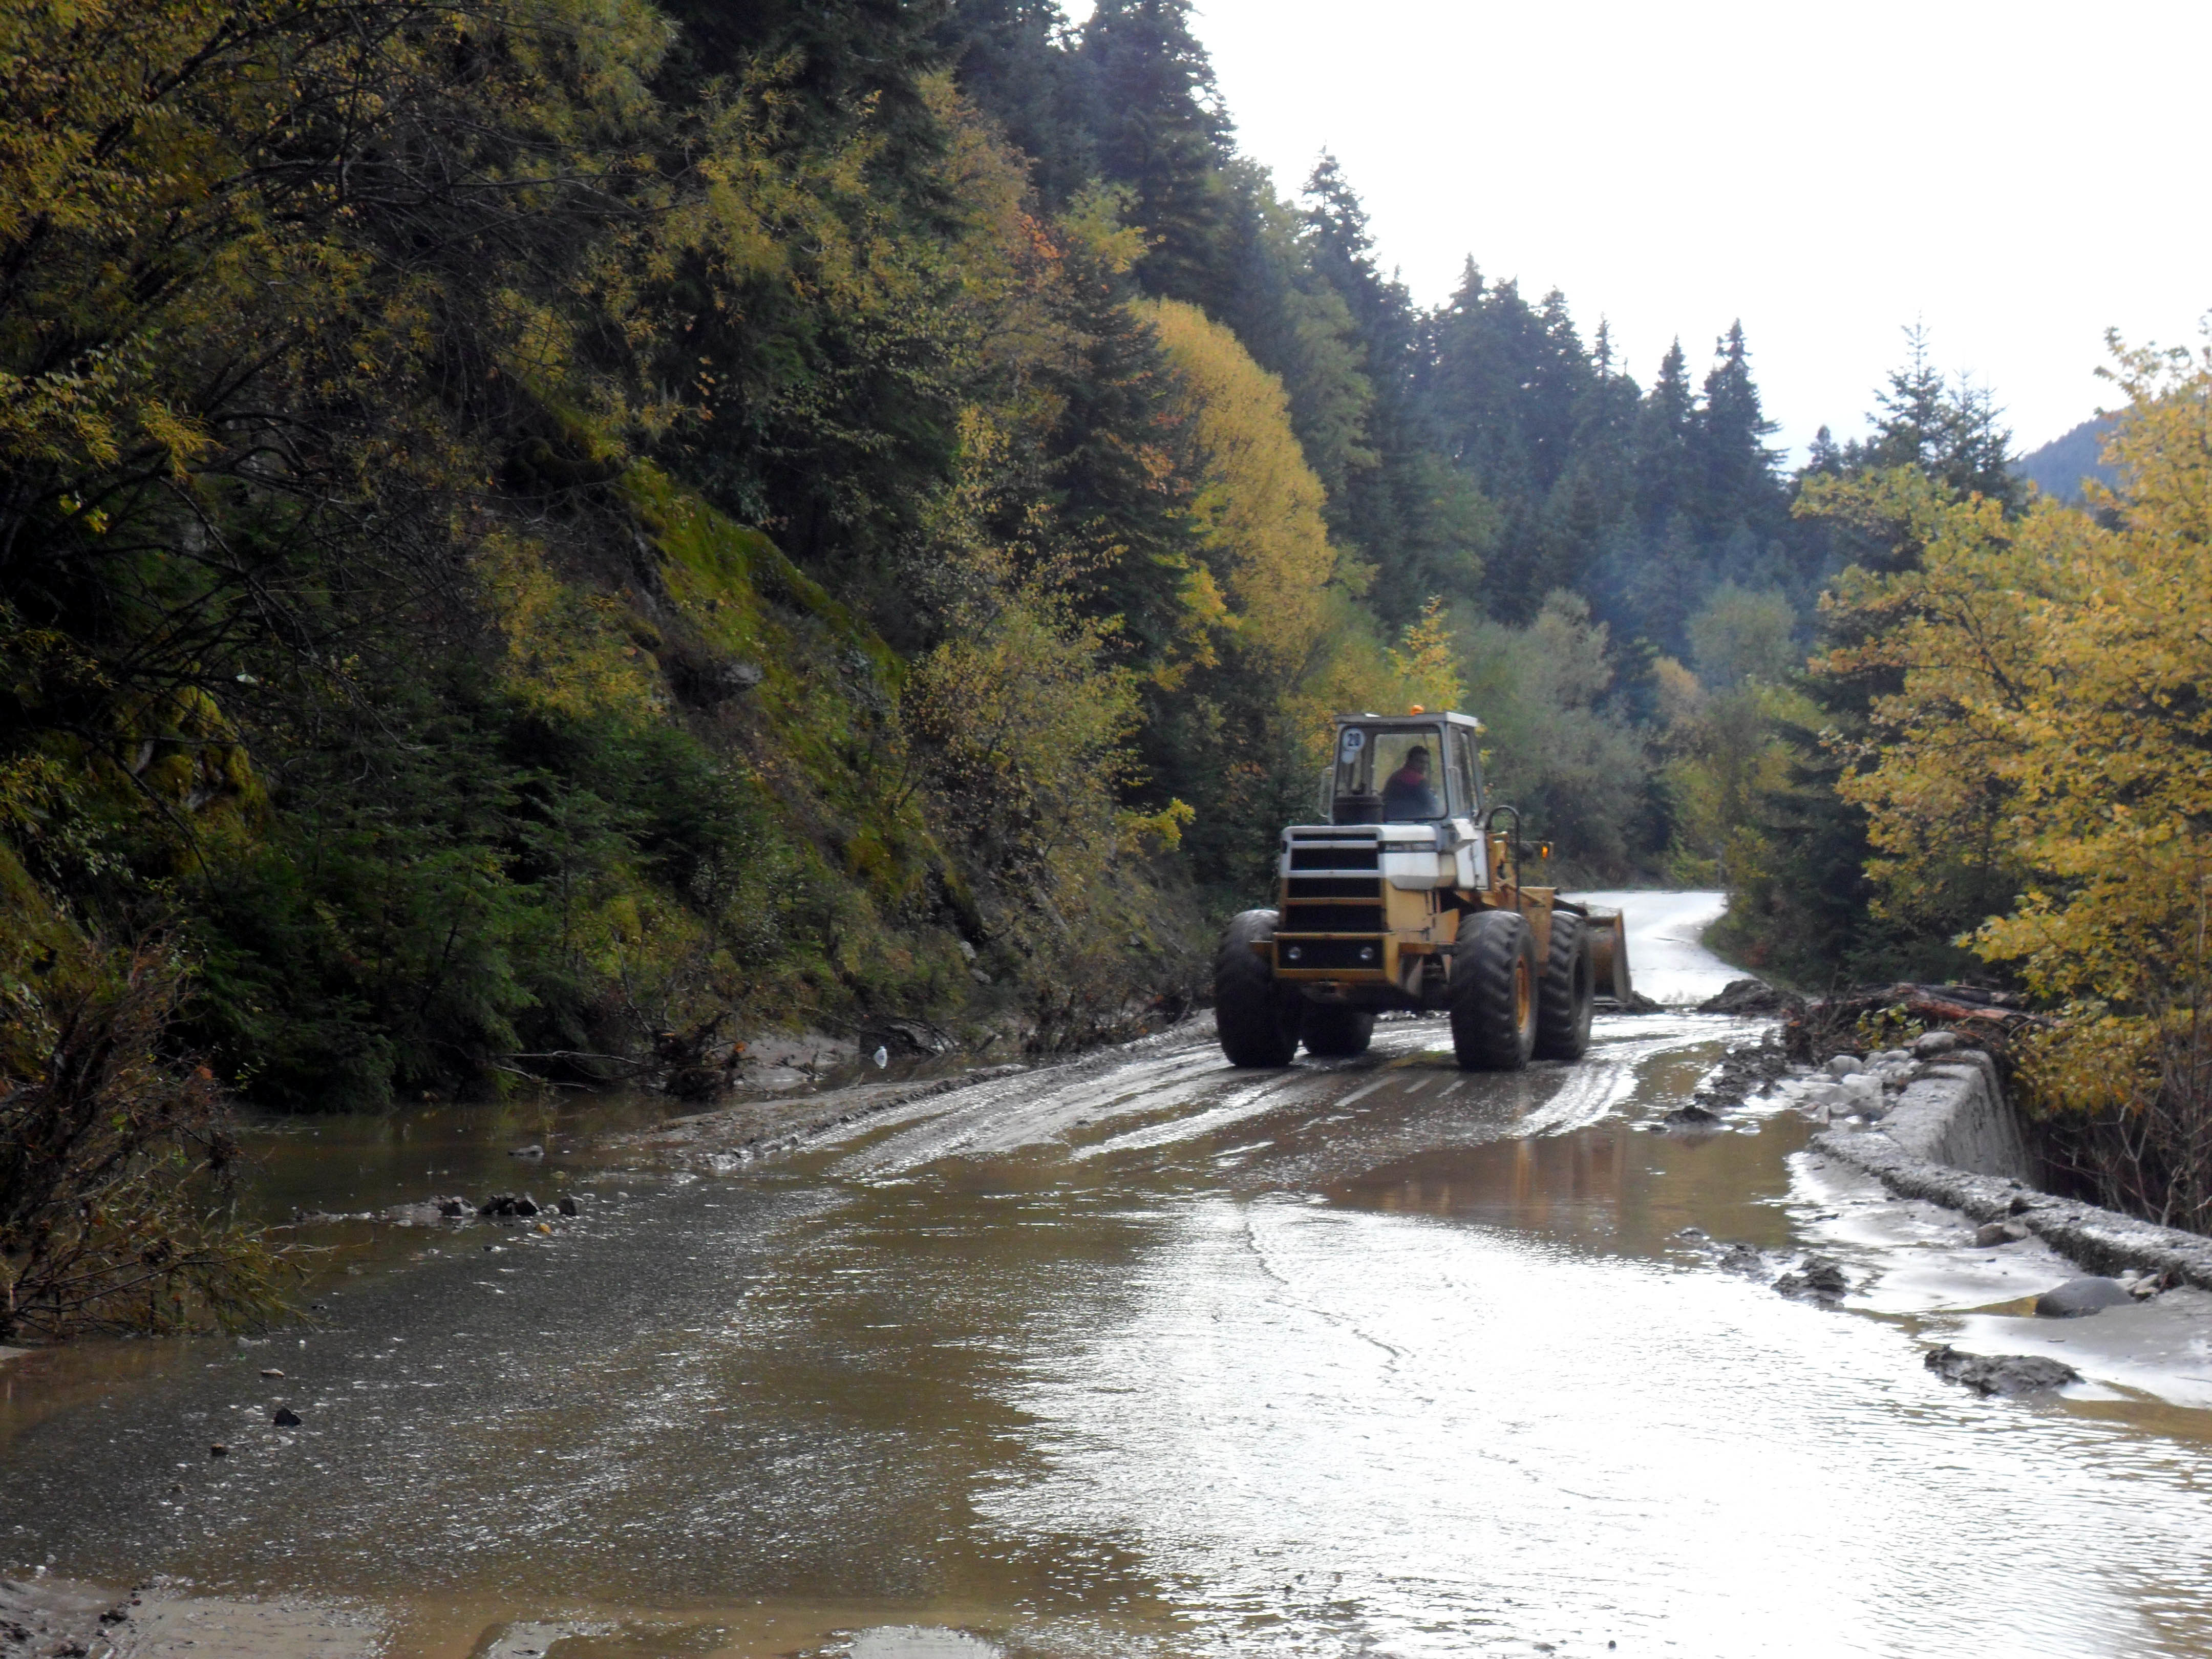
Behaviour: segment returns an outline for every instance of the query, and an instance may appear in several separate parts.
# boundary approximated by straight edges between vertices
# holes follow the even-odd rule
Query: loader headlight
[[[1302,960],[1302,947],[1294,945],[1287,947],[1286,953],[1287,959],[1293,962]]]
[[[1373,946],[1362,946],[1358,952],[1358,960],[1364,963],[1371,963],[1375,958],[1375,951]]]

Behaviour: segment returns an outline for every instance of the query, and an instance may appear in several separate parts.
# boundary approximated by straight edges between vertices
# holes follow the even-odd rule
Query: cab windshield
[[[1394,725],[1345,726],[1340,730],[1332,793],[1331,820],[1338,824],[1433,821],[1449,816],[1450,792],[1447,787],[1443,732],[1435,725]]]

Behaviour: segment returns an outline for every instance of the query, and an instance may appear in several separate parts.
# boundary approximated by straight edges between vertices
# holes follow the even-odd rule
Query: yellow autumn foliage
[[[1242,819],[1280,818],[1279,771],[1303,779],[1325,763],[1331,714],[1342,710],[1457,707],[1463,696],[1453,619],[1435,599],[1391,641],[1358,599],[1371,573],[1332,544],[1324,516],[1325,493],[1295,434],[1282,381],[1256,363],[1234,334],[1194,306],[1173,301],[1139,302],[1183,386],[1200,472],[1189,510],[1200,525],[1205,563],[1188,574],[1182,592],[1183,611],[1201,648],[1199,665],[1213,666],[1205,646],[1216,639],[1243,696],[1259,696],[1266,706],[1249,725],[1244,752],[1229,763],[1216,808]],[[1215,709],[1235,699],[1218,683],[1195,688],[1193,707]]]
[[[1850,572],[1837,599],[1868,630],[1868,642],[1835,653],[1831,669],[1891,673],[1897,689],[1874,709],[1878,742],[1845,778],[1844,794],[1866,809],[1878,858],[1871,870],[1893,913],[1910,915],[1916,891],[1995,860],[2011,867],[2017,899],[1963,939],[1987,959],[2014,963],[2035,993],[2147,1018],[2203,971],[2197,945],[2204,887],[2212,871],[2212,350],[2124,350],[2117,345],[2116,379],[2130,397],[2107,452],[2124,482],[2082,510],[2043,501],[2016,520],[1987,501],[1952,501],[1913,473],[1893,472],[1830,487],[1832,508],[1888,520],[1925,549],[1918,569],[1891,575]]]
[[[1203,521],[1213,579],[1193,605],[1204,611],[1218,588],[1221,619],[1242,651],[1264,665],[1279,682],[1292,681],[1307,667],[1330,622],[1325,592],[1338,564],[1323,517],[1324,493],[1291,427],[1288,399],[1279,379],[1260,368],[1231,331],[1186,302],[1157,300],[1144,308],[1191,398],[1204,472],[1191,511]]]

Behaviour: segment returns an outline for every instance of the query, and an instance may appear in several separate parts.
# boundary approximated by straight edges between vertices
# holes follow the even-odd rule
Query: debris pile
[[[1784,1040],[1790,1059],[1811,1065],[1830,1053],[1857,1047],[1863,1033],[1880,1028],[1917,1027],[1928,1034],[1940,1029],[1950,1030],[1962,1043],[2002,1054],[2014,1036],[2025,1030],[2051,1025],[2049,1018],[2027,1010],[2015,994],[1976,987],[1902,983],[1867,987],[1789,1005],[1783,1017]]]
[[[1754,976],[1729,981],[1718,994],[1697,1006],[1695,1012],[1745,1017],[1778,1014],[1795,1003],[1795,999]]]

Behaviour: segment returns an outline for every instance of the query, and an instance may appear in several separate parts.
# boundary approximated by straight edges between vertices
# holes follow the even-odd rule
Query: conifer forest
[[[2113,342],[2112,485],[2065,502],[2024,482],[1996,395],[1943,374],[1917,333],[1867,373],[1869,432],[1784,465],[1741,326],[1628,362],[1602,319],[1469,260],[1448,301],[1419,305],[1377,252],[1358,184],[1329,156],[1282,180],[1243,155],[1184,0],[1105,0],[1079,26],[1052,0],[4,0],[0,122],[0,1340],[12,1329],[252,1317],[282,1293],[277,1265],[219,1198],[234,1159],[231,1103],[301,1114],[701,1074],[740,1032],[910,1022],[1036,1054],[1125,1036],[1203,1002],[1223,919],[1267,897],[1281,827],[1311,811],[1334,710],[1455,707],[1482,717],[1490,783],[1549,844],[1561,886],[1726,888],[1717,949],[1790,988],[1950,980],[2010,990],[2055,1018],[2011,1063],[2084,1191],[2172,1224],[2212,1231],[2212,1063],[2198,1035],[2212,839],[2212,356]]]

